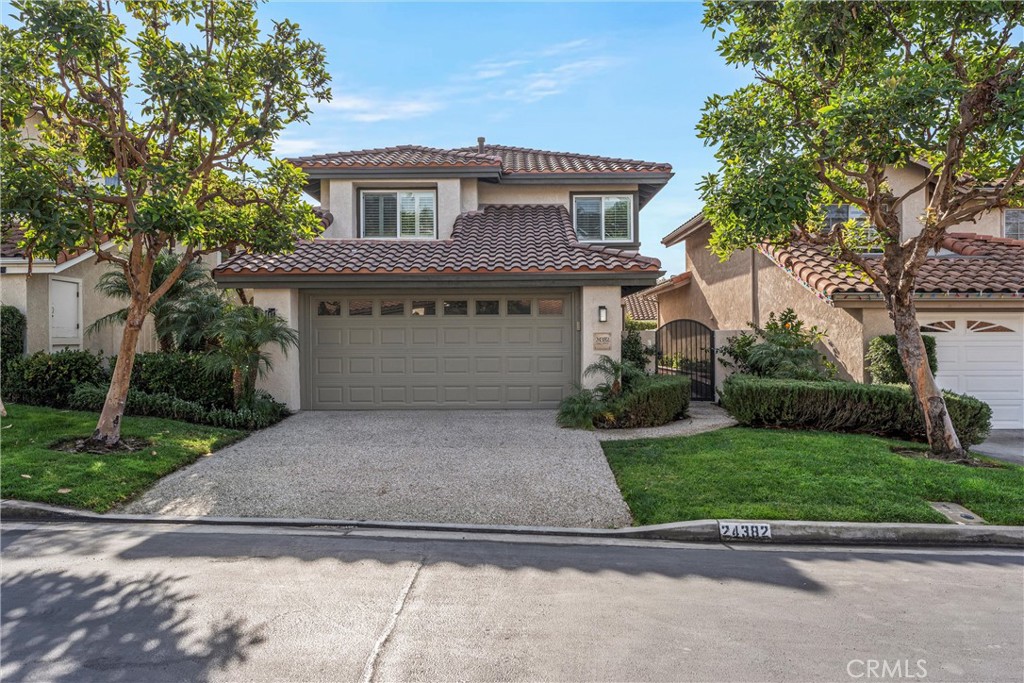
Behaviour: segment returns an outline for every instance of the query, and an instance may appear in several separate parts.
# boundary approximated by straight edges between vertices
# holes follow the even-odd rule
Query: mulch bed
[[[144,438],[128,437],[124,438],[115,446],[103,446],[91,441],[89,437],[75,437],[68,439],[64,439],[49,446],[53,450],[70,453],[87,453],[101,455],[116,453],[129,453],[139,451],[151,446],[151,441]]]

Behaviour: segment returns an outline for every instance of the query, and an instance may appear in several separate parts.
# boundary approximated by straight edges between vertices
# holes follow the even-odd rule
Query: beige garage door
[[[475,296],[444,294],[418,294],[383,296],[363,296],[347,294],[311,296],[310,303],[310,360],[307,370],[313,409],[446,408],[553,408],[571,389],[574,380],[572,299],[570,294],[483,294]]]

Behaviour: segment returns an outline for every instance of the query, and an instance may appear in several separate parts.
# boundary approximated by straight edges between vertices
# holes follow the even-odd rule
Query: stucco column
[[[299,294],[297,289],[255,289],[254,294],[254,304],[264,309],[275,309],[276,313],[287,321],[288,325],[300,332],[300,348],[290,348],[287,354],[283,354],[279,347],[273,346],[265,349],[270,355],[273,368],[266,376],[258,381],[258,388],[268,392],[277,400],[286,404],[290,410],[299,410],[301,405],[300,358],[300,349],[304,340],[299,318]]]
[[[581,330],[581,374],[591,364],[595,362],[602,356],[607,356],[617,361],[621,359],[621,347],[623,324],[623,317],[621,299],[621,286],[587,286],[581,288],[581,308],[580,312]],[[602,381],[599,376],[580,377],[581,385],[591,388]],[[607,312],[607,322],[599,322],[599,310],[602,305]],[[606,345],[610,348],[598,348]]]

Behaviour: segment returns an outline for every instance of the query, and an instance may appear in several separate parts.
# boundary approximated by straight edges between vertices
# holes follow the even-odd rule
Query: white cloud
[[[613,62],[608,59],[597,57],[558,64],[542,71],[530,73],[503,92],[502,97],[530,102],[535,102],[547,97],[559,94],[578,81],[597,74],[611,66]]]
[[[444,105],[440,101],[430,98],[415,98],[397,99],[370,97],[355,95],[343,95],[319,106],[324,109],[342,112],[345,118],[358,122],[376,122],[390,120],[405,120],[425,116],[442,109]]]
[[[318,138],[298,138],[282,137],[274,144],[274,150],[277,155],[286,156],[302,155],[322,149],[322,141]]]

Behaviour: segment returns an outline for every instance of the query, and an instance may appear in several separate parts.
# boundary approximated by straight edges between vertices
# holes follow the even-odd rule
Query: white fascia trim
[[[95,256],[95,252],[91,250],[60,264],[50,260],[32,260],[31,274],[51,274],[58,273],[82,263]],[[30,273],[28,259],[22,258],[9,258],[0,258],[0,266],[6,269],[6,274],[26,274]],[[108,251],[116,245],[111,240],[99,246],[101,251]]]

